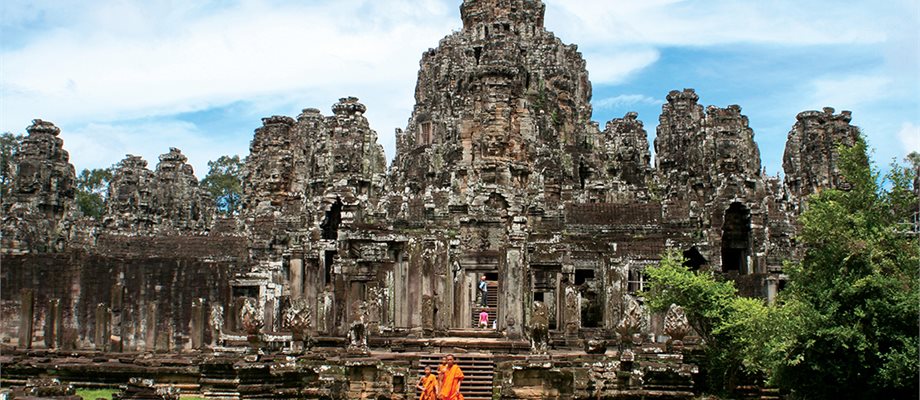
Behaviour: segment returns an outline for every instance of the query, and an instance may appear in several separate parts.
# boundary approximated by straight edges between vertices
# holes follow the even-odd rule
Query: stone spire
[[[465,30],[474,30],[482,28],[510,31],[528,31],[533,33],[533,29],[528,28],[543,29],[545,6],[541,0],[465,0],[461,6],[461,16]]]
[[[607,172],[612,178],[629,185],[643,186],[650,173],[650,163],[651,157],[646,133],[642,122],[638,120],[638,114],[634,112],[629,112],[622,118],[617,118],[608,122],[604,131],[605,142],[607,157]]]
[[[62,223],[73,205],[75,194],[75,171],[73,165],[69,163],[69,153],[63,149],[63,140],[58,137],[60,129],[50,122],[37,119],[27,129],[28,134],[23,140],[13,159],[15,169],[12,184],[7,197],[3,199],[3,248],[27,252],[32,251],[44,252],[60,249],[59,240],[62,236]]]
[[[789,133],[783,159],[783,167],[785,174],[785,183],[789,191],[801,201],[823,188],[837,188],[843,181],[837,164],[839,156],[837,149],[840,145],[853,146],[858,139],[860,133],[857,127],[850,125],[851,112],[846,110],[837,115],[833,108],[827,107],[820,111],[805,111],[798,114],[796,123]]]
[[[147,168],[148,162],[141,157],[128,154],[116,166],[109,184],[106,200],[106,213],[104,217],[104,227],[117,232],[128,233],[145,232],[153,228],[156,222],[155,188],[156,180],[154,173]]]
[[[156,195],[157,214],[162,218],[162,222],[180,230],[203,230],[208,227],[213,211],[213,204],[207,192],[199,186],[199,182],[194,174],[193,167],[187,163],[187,158],[178,148],[171,148],[168,153],[160,155],[155,174],[156,178]]]
[[[702,142],[702,123],[705,116],[703,108],[698,102],[699,98],[694,89],[685,89],[681,91],[673,90],[667,96],[667,103],[663,105],[656,136],[654,143],[656,154],[655,160],[657,172],[671,185],[685,185],[691,176],[698,176],[702,174],[702,152],[699,147]]]

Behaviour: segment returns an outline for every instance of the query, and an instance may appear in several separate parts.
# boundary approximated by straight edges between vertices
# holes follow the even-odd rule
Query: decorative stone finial
[[[515,28],[519,29],[523,26],[536,26],[542,28],[544,23],[545,5],[541,0],[465,0],[461,6],[461,15],[465,29],[474,29],[481,25],[497,23],[497,27],[509,30]]]

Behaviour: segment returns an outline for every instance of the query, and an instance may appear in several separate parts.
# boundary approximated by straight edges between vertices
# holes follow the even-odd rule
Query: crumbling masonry
[[[653,167],[645,128],[634,112],[608,122],[603,130],[591,118],[591,86],[581,53],[543,28],[544,5],[538,0],[465,0],[461,7],[463,27],[422,56],[414,109],[406,129],[397,131],[397,152],[390,167],[357,98],[341,98],[328,116],[309,108],[295,118],[273,115],[256,130],[245,166],[242,212],[230,218],[219,218],[179,149],[169,149],[152,172],[142,158],[129,155],[119,163],[110,184],[103,218],[81,217],[74,207],[74,170],[53,123],[35,120],[15,159],[16,173],[10,195],[3,200],[2,339],[5,346],[135,353],[214,354],[197,367],[175,367],[209,396],[246,398],[254,393],[276,393],[278,398],[355,398],[367,395],[411,397],[422,354],[464,347],[499,367],[514,367],[491,378],[503,398],[609,398],[635,396],[682,398],[691,396],[696,368],[680,354],[694,341],[680,309],[652,316],[640,306],[646,267],[656,263],[668,248],[682,251],[691,267],[714,270],[735,280],[744,295],[772,299],[783,284],[783,261],[797,259],[796,218],[807,195],[842,184],[836,165],[837,145],[853,145],[858,135],[847,111],[807,111],[797,115],[784,154],[785,181],[763,174],[754,133],[739,106],[703,107],[692,89],[669,92],[657,125]],[[473,331],[479,311],[475,285],[484,274],[492,286],[486,309],[497,330]],[[4,374],[40,374],[43,367],[21,358],[5,358]],[[300,374],[304,386],[289,388],[277,374]],[[266,355],[244,359],[225,356],[256,351]],[[296,365],[273,354],[301,355]],[[151,376],[161,367],[136,362]],[[244,385],[247,379],[265,383],[263,390]],[[220,373],[237,383],[221,388]],[[109,373],[131,375],[110,365]]]

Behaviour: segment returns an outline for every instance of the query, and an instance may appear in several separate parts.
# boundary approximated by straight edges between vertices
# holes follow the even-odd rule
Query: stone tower
[[[794,125],[788,135],[783,161],[786,186],[799,206],[808,196],[826,188],[836,188],[844,182],[837,167],[838,153],[838,146],[853,146],[859,138],[860,133],[858,128],[850,124],[851,112],[846,110],[836,115],[833,108],[828,107],[820,111],[805,111],[798,114]]]
[[[413,193],[449,191],[449,205],[455,209],[468,208],[474,213],[483,210],[482,205],[500,197],[514,213],[525,213],[528,206],[555,214],[562,199],[580,195],[572,191],[595,186],[606,179],[602,162],[593,151],[602,141],[597,126],[591,123],[591,87],[583,58],[575,46],[565,45],[543,27],[544,6],[541,1],[518,0],[484,1],[464,1],[461,7],[464,29],[443,39],[438,48],[423,54],[416,91],[416,105],[406,131],[397,133],[397,156],[394,162],[394,187],[407,187]],[[447,205],[435,202],[431,215],[447,215]]]
[[[65,235],[65,218],[73,207],[75,194],[75,171],[73,165],[69,163],[69,153],[63,149],[63,140],[59,137],[60,129],[50,122],[37,119],[27,129],[28,134],[23,140],[13,160],[15,167],[13,179],[7,198],[3,198],[3,248],[24,252],[45,252],[63,249]]]

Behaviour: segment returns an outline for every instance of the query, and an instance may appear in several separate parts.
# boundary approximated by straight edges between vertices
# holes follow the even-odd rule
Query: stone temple
[[[837,146],[854,144],[858,134],[847,111],[837,114],[830,108],[799,113],[788,135],[781,179],[764,175],[753,131],[739,106],[703,106],[692,88],[668,92],[656,129],[654,166],[645,128],[633,112],[600,125],[592,120],[591,85],[582,55],[543,27],[545,6],[540,0],[465,0],[460,8],[464,26],[422,55],[413,111],[405,130],[398,130],[396,156],[389,166],[359,100],[350,96],[333,105],[330,116],[310,107],[299,115],[266,117],[255,133],[245,165],[242,211],[235,217],[217,217],[212,202],[178,148],[160,156],[156,167],[131,154],[117,165],[100,220],[81,216],[74,206],[74,171],[55,124],[35,119],[15,159],[14,183],[2,206],[2,357],[4,386],[51,374],[73,384],[125,386],[131,378],[146,378],[213,398],[413,398],[420,368],[453,351],[467,372],[466,398],[693,398],[700,372],[692,357],[695,339],[678,307],[665,315],[651,314],[641,305],[646,269],[670,249],[682,252],[690,267],[714,271],[736,281],[743,295],[771,300],[784,285],[783,261],[797,259],[796,220],[807,195],[842,184],[836,165]],[[484,275],[489,285],[486,307],[479,305],[477,284]],[[490,329],[475,329],[482,309],[489,314]]]

